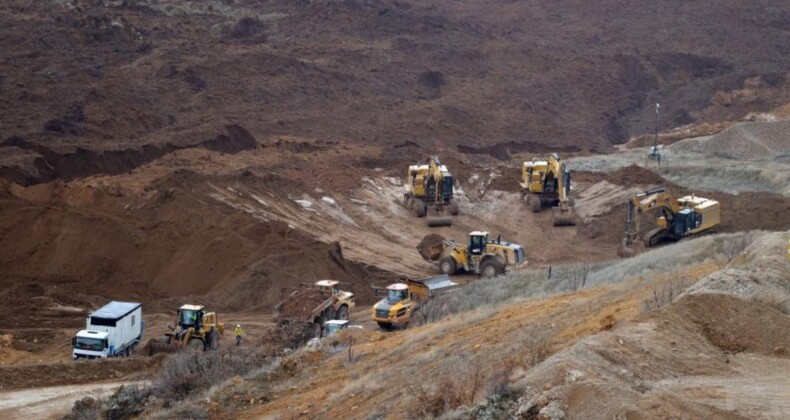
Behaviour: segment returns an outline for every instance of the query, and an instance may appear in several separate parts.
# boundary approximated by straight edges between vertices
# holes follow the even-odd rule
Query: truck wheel
[[[342,305],[339,309],[337,315],[337,319],[340,320],[348,320],[349,318],[348,310],[348,306],[344,305]]]
[[[204,343],[201,339],[197,338],[191,338],[188,343],[188,346],[191,350],[196,351],[203,351],[204,349]]]
[[[481,273],[482,277],[487,278],[492,278],[504,273],[504,266],[498,261],[494,259],[489,259],[482,263],[481,268]]]
[[[320,338],[321,336],[322,329],[322,325],[317,323],[313,323],[309,329],[310,338]]]
[[[445,274],[450,275],[455,274],[457,270],[457,266],[455,261],[452,257],[448,256],[441,259],[439,263],[439,269],[441,274]]]

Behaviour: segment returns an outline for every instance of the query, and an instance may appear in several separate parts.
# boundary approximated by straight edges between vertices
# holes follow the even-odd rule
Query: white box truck
[[[73,359],[84,358],[96,358],[128,356],[134,352],[135,348],[141,341],[144,327],[142,317],[141,303],[112,301],[88,316],[86,320],[86,329],[79,331],[72,340],[73,354]]]

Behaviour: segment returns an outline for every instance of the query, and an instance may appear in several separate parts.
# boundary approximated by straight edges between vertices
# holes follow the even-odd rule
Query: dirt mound
[[[305,288],[297,290],[288,296],[282,303],[279,313],[279,317],[287,319],[309,320],[313,310],[325,301],[330,295],[315,289]]]
[[[349,284],[362,303],[374,300],[369,285],[389,275],[380,270],[345,260],[340,244],[321,242],[280,222],[263,220],[206,197],[214,191],[212,184],[226,182],[225,178],[207,178],[184,172],[179,172],[154,185],[142,195],[108,194],[105,190],[72,186],[55,190],[38,202],[39,194],[18,194],[36,201],[13,196],[1,196],[0,232],[7,238],[16,238],[11,246],[0,247],[0,288],[2,299],[30,306],[33,296],[42,296],[62,304],[86,304],[94,302],[97,296],[112,299],[140,301],[148,305],[173,297],[193,296],[219,310],[243,307],[271,311],[272,307],[301,282],[330,277]],[[75,302],[62,301],[57,289],[74,289]],[[28,279],[26,283],[38,283],[39,288],[18,285],[18,279]],[[85,191],[92,191],[89,198],[85,196]]]
[[[650,170],[640,166],[633,164],[632,165],[622,168],[610,173],[605,173],[605,180],[614,184],[631,187],[634,186],[645,187],[651,185],[665,185],[669,182],[656,173]]]
[[[786,357],[790,357],[790,318],[775,308],[752,301],[748,301],[725,294],[701,294],[688,295],[676,303],[673,308],[675,312],[698,325],[701,333],[715,346],[727,352],[749,352]]]
[[[117,359],[105,359],[85,361],[46,364],[44,370],[41,365],[0,366],[0,389],[26,388],[72,384],[105,380],[130,379],[143,379],[146,372],[152,371],[162,363],[163,357],[152,357],[136,356],[131,358]]]
[[[706,139],[679,143],[673,146],[671,150],[686,151],[697,151],[702,153],[723,155],[735,159],[750,159],[755,160],[772,158],[790,153],[790,144],[787,134],[790,129],[790,120],[783,121],[751,123],[744,123],[738,124]]]

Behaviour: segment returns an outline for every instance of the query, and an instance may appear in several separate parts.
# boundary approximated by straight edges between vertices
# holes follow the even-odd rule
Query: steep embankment
[[[625,281],[622,286],[599,286],[572,293],[524,300],[523,296],[570,288],[574,269],[558,271],[550,281],[534,273],[521,278],[517,273],[498,280],[476,282],[453,294],[446,303],[450,309],[465,301],[466,310],[439,322],[392,334],[366,332],[356,338],[351,361],[348,357],[346,338],[325,341],[322,350],[308,350],[283,358],[268,384],[276,398],[245,410],[243,416],[307,414],[319,418],[380,415],[387,416],[437,415],[453,411],[459,415],[495,416],[534,415],[561,411],[572,417],[609,418],[618,414],[651,417],[681,415],[734,418],[756,416],[779,417],[789,408],[780,393],[787,385],[789,338],[787,307],[759,298],[759,294],[734,295],[704,286],[730,272],[741,271],[728,290],[737,290],[747,282],[758,288],[761,283],[748,279],[759,273],[787,296],[789,268],[784,260],[787,233],[758,234],[742,253],[735,252],[749,240],[743,234],[684,242],[636,258],[645,261],[661,258],[662,266],[639,270],[640,264],[616,263],[589,270],[590,281]],[[672,303],[682,290],[701,279],[697,286]],[[409,387],[392,387],[391,383],[411,382]],[[255,379],[246,388],[253,393]],[[595,280],[598,272],[607,279]],[[543,282],[555,285],[545,288]]]

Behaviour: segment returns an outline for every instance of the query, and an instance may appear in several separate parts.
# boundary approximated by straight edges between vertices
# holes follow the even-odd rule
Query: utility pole
[[[654,144],[651,149],[648,156],[652,160],[657,160],[659,168],[661,163],[661,154],[658,143],[659,122],[660,108],[660,103],[656,101],[655,111],[656,117],[655,121]]]

